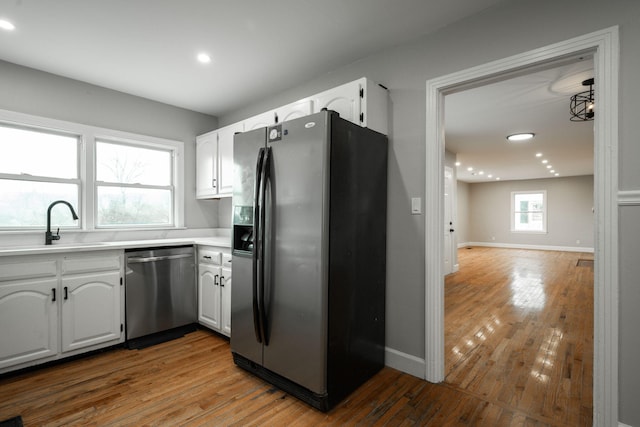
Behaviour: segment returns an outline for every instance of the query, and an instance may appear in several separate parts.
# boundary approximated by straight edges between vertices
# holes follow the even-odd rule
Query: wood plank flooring
[[[590,258],[588,254],[474,248],[460,251],[461,270],[446,279],[446,320],[447,378],[444,384],[432,384],[390,368],[385,368],[329,413],[323,414],[233,365],[227,340],[206,330],[199,330],[179,339],[140,350],[115,349],[66,363],[15,375],[0,377],[0,421],[20,414],[26,426],[139,426],[143,425],[172,426],[307,426],[314,425],[463,426],[586,426],[591,425],[592,390],[593,270],[587,267],[575,267],[579,258]]]

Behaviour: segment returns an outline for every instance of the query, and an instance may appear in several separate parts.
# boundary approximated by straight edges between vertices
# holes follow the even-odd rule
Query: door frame
[[[443,242],[442,227],[444,216],[443,206],[444,136],[444,98],[446,94],[495,80],[505,79],[510,75],[563,60],[588,55],[594,57],[595,95],[598,107],[594,122],[594,192],[595,214],[594,321],[593,408],[593,425],[617,425],[618,421],[618,177],[618,119],[619,29],[615,26],[609,28],[426,81],[426,131],[425,200],[432,200],[436,208],[425,211],[425,379],[431,382],[443,382],[445,375],[444,338],[444,280],[442,261]]]

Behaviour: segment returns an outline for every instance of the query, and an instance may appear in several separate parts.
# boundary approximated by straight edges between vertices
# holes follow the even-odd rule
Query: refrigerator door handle
[[[268,322],[266,313],[265,294],[267,287],[267,279],[265,276],[265,269],[266,253],[268,249],[266,245],[266,230],[267,196],[267,185],[272,186],[271,173],[271,158],[272,154],[271,147],[266,147],[263,165],[263,174],[261,180],[262,189],[261,190],[261,203],[260,226],[260,246],[261,250],[260,265],[260,274],[261,278],[259,291],[259,307],[261,335],[265,346],[269,346]]]
[[[258,290],[260,288],[258,272],[260,247],[261,243],[260,238],[260,216],[261,212],[260,203],[260,194],[263,165],[265,153],[265,148],[260,148],[256,164],[256,169],[254,187],[254,234],[255,238],[252,256],[252,297],[254,330],[257,342],[262,344],[261,328],[259,324],[261,316],[259,311]]]

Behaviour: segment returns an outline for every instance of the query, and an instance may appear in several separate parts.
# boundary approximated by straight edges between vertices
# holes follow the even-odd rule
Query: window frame
[[[76,169],[75,174],[76,178],[61,178],[44,175],[22,174],[17,174],[0,172],[0,180],[6,180],[22,182],[31,182],[75,185],[77,202],[76,210],[80,210],[83,200],[81,168],[83,145],[82,135],[72,131],[62,130],[53,126],[44,126],[41,124],[24,123],[15,121],[0,115],[0,126],[53,135],[72,137],[76,139]],[[0,226],[0,232],[5,231],[41,231],[46,229],[46,226],[32,226],[6,227]],[[77,231],[83,229],[83,224],[82,217],[79,217],[77,224],[72,226],[66,225],[55,226],[64,229]],[[44,218],[47,212],[42,212]]]
[[[128,132],[42,117],[0,109],[0,122],[14,127],[38,130],[60,134],[78,136],[78,176],[77,180],[79,194],[77,207],[79,218],[78,227],[65,227],[73,231],[112,231],[121,230],[126,231],[159,229],[163,230],[184,228],[185,196],[184,191],[185,185],[184,142]],[[112,142],[119,144],[170,151],[172,153],[171,174],[173,191],[172,204],[172,224],[168,225],[97,226],[97,208],[96,141]],[[15,232],[28,232],[43,231],[45,227],[1,227],[0,233]],[[43,177],[27,175],[24,180],[41,181]],[[0,173],[0,178],[17,175]],[[60,178],[54,178],[51,182],[68,181]]]
[[[511,233],[534,234],[547,234],[548,230],[547,226],[548,222],[547,220],[548,204],[547,194],[546,190],[528,190],[524,191],[511,191],[511,198],[510,208],[511,216]],[[516,210],[515,204],[516,196],[524,194],[542,194],[543,206],[542,211],[526,211],[527,213],[538,212],[542,213],[542,230],[522,230],[516,229],[515,214],[524,212],[525,211]]]
[[[164,228],[168,227],[172,228],[176,228],[176,177],[177,163],[176,158],[181,155],[177,151],[177,147],[150,141],[133,140],[128,138],[120,138],[96,136],[94,139],[94,146],[93,165],[94,169],[93,190],[94,199],[93,212],[94,229],[98,230],[127,229],[143,229]],[[127,227],[120,225],[98,225],[98,200],[97,196],[99,187],[147,189],[156,190],[169,190],[171,194],[171,223],[166,225],[152,224],[145,225],[143,224]],[[130,147],[156,150],[169,152],[171,160],[170,184],[161,186],[148,184],[117,183],[108,181],[99,181],[97,178],[97,145],[99,142]]]

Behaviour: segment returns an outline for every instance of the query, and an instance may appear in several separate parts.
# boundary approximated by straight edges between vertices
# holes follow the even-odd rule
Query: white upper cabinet
[[[388,131],[388,112],[387,108],[388,100],[387,90],[375,83],[365,78],[357,80],[328,90],[311,97],[313,104],[313,113],[319,112],[324,108],[335,111],[343,118],[364,127],[372,129],[386,135]]]
[[[312,114],[313,110],[311,100],[302,100],[280,107],[275,110],[276,116],[276,122],[279,123]]]
[[[239,123],[218,130],[218,187],[218,194],[231,196],[233,189],[233,143],[235,134],[243,131],[243,124]]]
[[[254,116],[243,121],[244,127],[244,131],[248,131],[264,127],[271,126],[275,124],[312,114],[313,110],[312,106],[312,102],[310,99],[306,99],[289,104]]]
[[[217,171],[216,165],[217,161],[217,132],[214,131],[197,137],[196,142],[196,198],[207,198],[217,195],[217,185],[216,181]]]
[[[343,118],[364,127],[370,128],[383,134],[388,134],[388,94],[385,88],[365,78],[362,78],[303,99],[254,116],[229,126],[198,136],[196,140],[196,197],[200,199],[228,197],[232,196],[233,172],[233,135],[238,132],[244,132],[280,123],[319,112],[324,108],[335,111]]]
[[[231,196],[232,191],[233,173],[233,137],[235,133],[244,131],[244,123],[237,123],[196,137],[196,197],[201,199],[206,198],[212,198],[227,197]]]
[[[276,123],[275,118],[276,117],[275,110],[271,110],[257,115],[247,119],[243,121],[244,127],[244,131],[249,131],[272,125]]]

